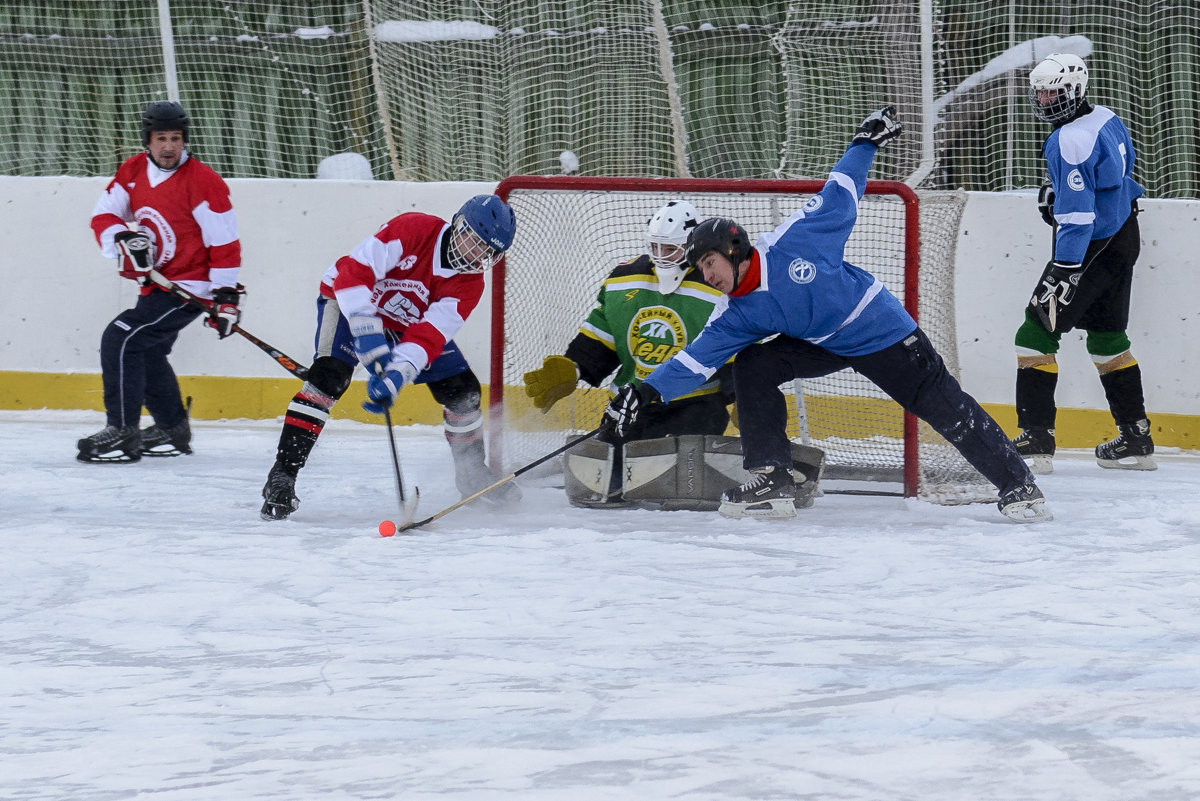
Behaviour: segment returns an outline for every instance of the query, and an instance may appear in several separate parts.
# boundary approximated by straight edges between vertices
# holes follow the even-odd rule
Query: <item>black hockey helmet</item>
[[[190,120],[183,108],[179,103],[172,101],[152,101],[145,106],[142,113],[142,140],[143,146],[148,146],[151,132],[156,131],[181,131],[185,144],[189,137]]]
[[[725,218],[710,218],[693,227],[688,235],[685,254],[688,264],[698,268],[700,259],[708,252],[715,251],[731,261],[735,269],[751,255],[752,247],[748,232],[739,224],[733,220]]]

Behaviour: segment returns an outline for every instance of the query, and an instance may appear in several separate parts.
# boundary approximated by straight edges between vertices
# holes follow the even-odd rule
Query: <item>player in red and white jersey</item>
[[[355,368],[360,362],[368,372],[368,410],[379,413],[390,407],[400,389],[408,383],[426,384],[443,409],[445,434],[454,459],[456,486],[465,498],[497,480],[485,463],[480,383],[453,339],[483,295],[484,274],[513,242],[516,218],[511,208],[496,195],[479,195],[467,201],[449,223],[435,216],[411,211],[394,217],[327,270],[320,285],[315,356],[306,382],[288,406],[275,460],[263,490],[262,518],[270,520],[284,519],[299,506],[294,484],[335,404],[348,388]],[[517,488],[509,483],[492,494],[501,502],[517,498]]]
[[[143,152],[123,162],[95,206],[90,223],[103,255],[117,259],[120,275],[140,283],[140,295],[136,305],[117,316],[105,329],[100,346],[107,425],[103,430],[78,442],[78,460],[88,462],[135,462],[143,455],[168,456],[190,453],[190,430],[178,383],[167,358],[180,330],[203,313],[148,280],[152,268],[198,297],[213,301],[206,322],[223,338],[229,336],[240,317],[238,279],[241,258],[236,219],[225,182],[216,172],[187,152],[191,120],[176,101],[154,101],[142,110]],[[138,426],[144,404],[155,423],[143,431]]]

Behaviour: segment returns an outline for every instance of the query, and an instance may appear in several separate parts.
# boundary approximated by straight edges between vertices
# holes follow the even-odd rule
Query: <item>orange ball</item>
[[[390,520],[383,520],[378,527],[379,532],[382,537],[392,537],[396,532],[397,528],[394,522]]]

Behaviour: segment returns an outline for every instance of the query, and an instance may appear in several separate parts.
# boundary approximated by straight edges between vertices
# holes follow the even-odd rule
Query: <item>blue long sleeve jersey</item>
[[[856,222],[860,200],[866,188],[866,176],[878,148],[866,142],[851,145],[834,167],[822,190],[772,232],[761,235],[754,246],[761,270],[760,286],[742,296],[730,297],[695,340],[643,380],[668,400],[679,398],[711,378],[717,369],[744,347],[777,333],[804,340],[840,355],[856,356],[875,352],[896,343],[916,329],[916,323],[893,294],[872,274],[843,260],[845,245]]]
[[[1055,260],[1065,263],[1081,263],[1091,240],[1111,237],[1122,227],[1130,214],[1132,202],[1142,195],[1145,190],[1131,177],[1135,159],[1135,151],[1127,128],[1111,109],[1095,105],[1092,111],[1055,129],[1044,142],[1043,151],[1055,193],[1054,216],[1058,225],[1054,255]]]

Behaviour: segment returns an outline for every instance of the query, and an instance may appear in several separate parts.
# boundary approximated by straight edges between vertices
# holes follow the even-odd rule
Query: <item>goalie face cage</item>
[[[602,177],[516,176],[505,179],[496,191],[517,213],[518,236],[492,273],[491,354],[489,397],[489,440],[492,466],[505,472],[559,446],[567,437],[596,427],[612,392],[582,384],[545,414],[533,406],[523,387],[523,373],[540,367],[545,355],[562,354],[593,306],[605,278],[619,264],[645,253],[648,220],[669,200],[686,199],[695,206],[701,219],[728,216],[745,226],[753,238],[777,227],[826,184],[818,180],[638,179]],[[872,383],[848,369],[817,379],[798,380],[782,386],[789,404],[789,437],[795,442],[822,448],[827,455],[823,490],[914,495],[945,504],[995,499],[994,490],[940,435],[905,412]],[[953,255],[965,193],[916,193],[902,182],[869,181],[844,258],[876,274],[921,324],[955,375],[958,371],[954,320]],[[613,331],[614,338],[638,339],[641,332]]]

